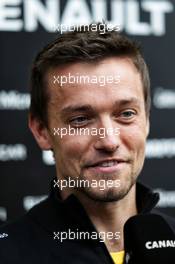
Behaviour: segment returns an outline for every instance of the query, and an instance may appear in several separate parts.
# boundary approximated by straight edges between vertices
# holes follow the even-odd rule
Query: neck
[[[137,215],[136,200],[136,189],[135,184],[126,196],[122,199],[118,201],[114,202],[96,202],[86,196],[80,195],[82,194],[77,194],[78,199],[79,199],[86,211],[95,227],[98,232],[103,232],[105,235],[105,241],[104,241],[109,252],[115,252],[120,251],[124,249],[124,245],[123,230],[125,222],[132,216]]]

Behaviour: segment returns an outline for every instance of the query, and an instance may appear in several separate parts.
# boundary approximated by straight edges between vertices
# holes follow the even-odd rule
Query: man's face
[[[126,58],[108,58],[96,64],[84,63],[77,63],[67,66],[57,68],[50,70],[47,76],[48,87],[51,97],[48,104],[49,133],[50,135],[56,163],[57,175],[58,179],[62,179],[87,180],[89,185],[81,188],[73,189],[74,192],[80,192],[92,199],[100,201],[116,201],[123,198],[129,191],[133,185],[142,168],[144,160],[145,144],[149,128],[149,122],[146,117],[145,111],[143,91],[140,75],[130,59]],[[61,87],[58,83],[53,84],[54,76],[67,76],[70,74],[74,76],[87,75],[90,77],[97,76],[120,76],[120,81],[118,84],[113,82],[103,86],[98,83],[85,83],[65,84]],[[103,129],[114,132],[104,136],[97,133],[97,135],[89,133],[72,135],[68,134],[62,137],[54,134],[54,128],[58,129],[65,128],[69,129],[69,127],[74,128],[78,131],[82,128],[86,128],[90,131],[94,130],[99,131]],[[106,182],[105,188],[101,188],[100,182]],[[108,187],[108,183],[112,181],[113,184]],[[113,131],[120,131],[118,135]],[[120,181],[120,186],[115,183]]]

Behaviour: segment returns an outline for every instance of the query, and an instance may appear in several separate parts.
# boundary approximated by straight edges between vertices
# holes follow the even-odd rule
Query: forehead
[[[140,104],[144,103],[143,89],[140,74],[133,63],[129,58],[114,58],[108,58],[104,60],[97,63],[76,63],[55,68],[50,70],[47,75],[47,86],[49,90],[51,103],[59,109],[63,106],[66,106],[70,104],[74,105],[81,104],[87,104],[97,108],[100,107],[108,107],[112,105],[116,104],[116,102],[125,101],[135,98]],[[96,83],[77,81],[74,83],[68,83],[69,80],[68,76],[74,76],[76,80],[81,76],[88,76],[90,81],[95,75],[95,79],[99,81]],[[62,76],[67,76],[63,78],[68,80],[65,84],[61,86],[56,81],[54,84],[54,80],[59,76],[59,81]],[[109,84],[107,81],[108,76],[112,76],[114,81]],[[105,85],[100,85],[100,81],[104,83],[105,79]],[[116,79],[120,81],[115,81]]]

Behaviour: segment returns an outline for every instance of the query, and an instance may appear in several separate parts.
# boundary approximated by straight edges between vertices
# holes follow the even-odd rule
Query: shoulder
[[[163,213],[157,209],[153,209],[152,212],[154,214],[161,216],[170,227],[175,233],[175,218],[164,213]]]
[[[43,211],[47,207],[48,201],[46,200],[32,209],[26,214],[22,217],[12,222],[9,222],[0,226],[0,263],[10,263],[19,264],[22,259],[26,263],[32,263],[34,255],[39,264],[42,259],[42,255],[46,257],[47,251],[44,252],[44,254],[37,254],[45,248],[47,248],[47,244],[52,235],[49,231],[42,227],[35,217],[33,217],[33,211]]]

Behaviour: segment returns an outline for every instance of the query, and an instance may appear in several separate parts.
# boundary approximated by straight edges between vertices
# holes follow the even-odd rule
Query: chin
[[[97,189],[84,189],[80,191],[84,193],[84,195],[85,195],[92,200],[96,201],[97,202],[116,202],[122,200],[128,193],[132,187],[132,185],[131,184],[130,188],[120,189],[119,187],[117,190],[113,188],[103,190]]]

